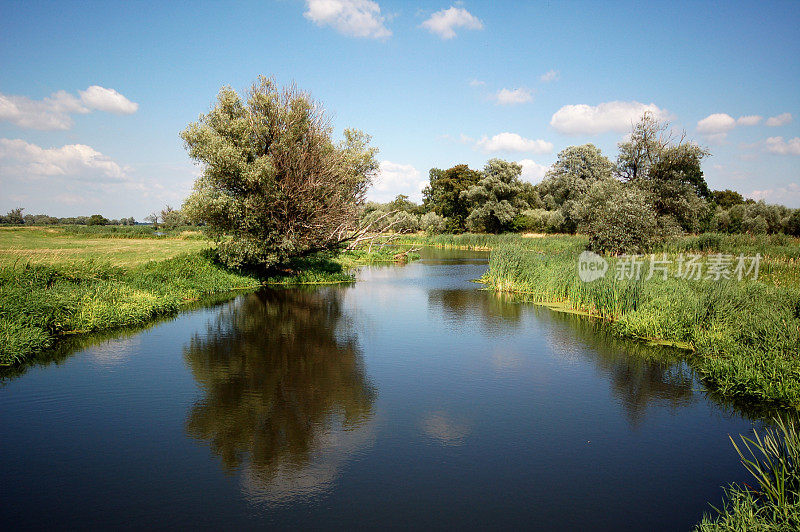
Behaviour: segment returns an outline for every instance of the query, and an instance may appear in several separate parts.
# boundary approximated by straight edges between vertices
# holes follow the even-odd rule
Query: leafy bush
[[[446,221],[444,217],[439,215],[434,212],[429,212],[422,215],[420,219],[420,228],[427,233],[431,235],[444,233],[446,229]]]
[[[590,238],[589,249],[594,251],[615,254],[625,254],[642,253],[650,250],[659,239],[661,233],[655,212],[649,201],[648,195],[637,187],[625,186],[618,182],[609,180],[595,184],[581,204],[579,218]]]

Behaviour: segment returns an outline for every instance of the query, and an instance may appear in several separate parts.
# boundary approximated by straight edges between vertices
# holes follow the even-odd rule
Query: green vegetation
[[[170,314],[211,295],[241,290],[253,290],[265,284],[315,284],[354,281],[354,276],[347,271],[357,265],[380,261],[407,260],[409,255],[376,246],[372,253],[361,250],[346,251],[338,254],[320,253],[293,260],[269,271],[233,271],[220,264],[208,240],[202,240],[193,233],[189,239],[177,229],[172,237],[141,237],[139,227],[92,226],[79,228],[0,228],[0,366],[19,363],[49,347],[58,339],[68,335],[143,325],[159,315]]]
[[[753,439],[742,436],[739,444],[730,438],[743,464],[757,482],[753,488],[747,486],[731,485],[725,491],[725,502],[715,516],[705,515],[696,529],[701,532],[724,531],[796,530],[800,528],[800,449],[800,438],[795,421],[776,419],[772,428],[767,428],[762,436],[755,430]]]
[[[482,179],[462,194],[470,208],[470,213],[466,220],[466,227],[471,231],[494,233],[499,233],[511,230],[520,212],[530,206],[523,196],[524,183],[520,179],[522,167],[516,163],[511,163],[498,159],[492,159],[485,166]]]
[[[66,226],[41,228],[29,227],[16,227],[0,228],[0,267],[18,266],[28,264],[47,264],[62,265],[88,261],[126,267],[150,260],[163,260],[187,253],[193,253],[209,247],[209,243],[198,230],[175,231],[163,236],[157,236],[151,226],[122,227],[118,226]]]
[[[17,363],[46,348],[60,335],[139,325],[159,315],[175,312],[186,302],[196,300],[204,295],[240,289],[254,289],[261,283],[256,279],[226,271],[216,265],[209,253],[191,253],[159,261],[149,261],[127,268],[93,260],[58,265],[29,263],[0,267],[0,364]]]

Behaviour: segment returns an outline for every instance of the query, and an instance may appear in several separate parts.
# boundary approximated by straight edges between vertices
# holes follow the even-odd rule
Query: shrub
[[[429,212],[422,215],[420,221],[420,228],[429,234],[440,234],[444,232],[446,228],[446,221],[444,217],[439,215],[434,212]]]
[[[590,239],[589,248],[595,251],[615,254],[648,252],[658,240],[661,231],[653,208],[648,200],[648,195],[636,187],[623,185],[616,181],[606,181],[594,185],[581,205],[579,215]]]

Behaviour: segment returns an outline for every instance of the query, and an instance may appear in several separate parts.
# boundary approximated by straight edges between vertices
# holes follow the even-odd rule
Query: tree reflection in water
[[[459,321],[479,316],[486,327],[493,332],[499,329],[509,329],[519,325],[525,306],[518,304],[512,304],[509,294],[498,293],[476,290],[450,289],[436,289],[428,291],[428,302],[430,306],[442,309],[445,315]]]
[[[367,381],[356,337],[348,330],[337,288],[316,291],[268,290],[242,297],[223,307],[204,335],[195,335],[184,351],[184,357],[196,380],[204,390],[204,396],[191,407],[185,428],[191,436],[208,442],[228,472],[244,471],[244,488],[250,496],[259,500],[274,501],[313,494],[330,486],[343,460],[372,440],[371,418],[376,391]]]
[[[642,420],[650,403],[668,404],[674,407],[685,406],[697,400],[694,394],[694,373],[682,359],[676,349],[652,345],[631,339],[621,338],[612,334],[604,324],[580,315],[553,312],[539,307],[537,312],[550,314],[553,320],[569,325],[562,335],[556,334],[552,339],[554,343],[574,343],[578,341],[588,348],[574,350],[589,358],[599,370],[610,378],[612,392],[619,400],[630,423],[637,426]]]
[[[483,326],[482,333],[496,335],[510,332],[524,323],[524,313],[535,313],[539,319],[551,320],[564,326],[548,328],[549,340],[554,352],[566,357],[578,355],[589,359],[598,370],[608,376],[613,394],[617,397],[630,423],[635,426],[643,420],[648,407],[652,403],[669,404],[676,407],[695,402],[693,373],[674,350],[614,336],[604,326],[584,316],[556,312],[528,303],[510,294],[498,294],[475,290],[430,290],[428,297],[429,304],[440,308],[447,314],[459,320],[480,315]],[[498,364],[512,364],[517,360],[498,360]]]

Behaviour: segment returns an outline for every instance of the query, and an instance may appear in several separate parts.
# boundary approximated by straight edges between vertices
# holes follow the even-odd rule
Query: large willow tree
[[[253,266],[266,268],[309,253],[337,248],[352,234],[359,206],[377,170],[376,149],[369,147],[370,136],[355,130],[345,130],[343,142],[334,145],[331,139],[331,127],[322,107],[294,87],[280,89],[271,79],[260,77],[243,98],[229,87],[222,88],[211,110],[186,128],[181,134],[190,156],[202,166],[203,171],[184,207],[184,213],[193,221],[206,224],[210,236],[216,238],[221,259],[230,266]]]

